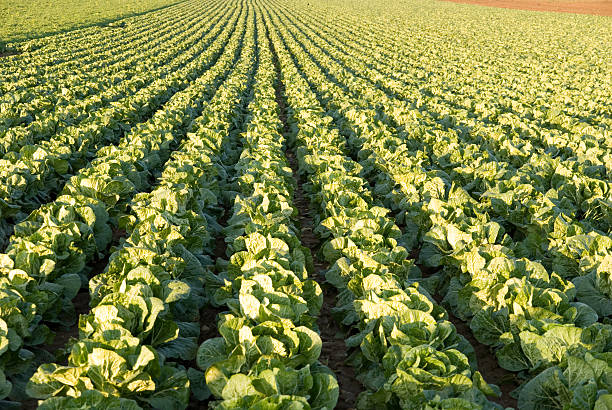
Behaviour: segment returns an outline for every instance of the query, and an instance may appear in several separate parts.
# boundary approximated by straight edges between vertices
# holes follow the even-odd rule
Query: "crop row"
[[[551,160],[546,153],[529,152],[530,161],[516,166],[517,157],[500,152],[501,148],[490,137],[487,142],[464,133],[458,138],[446,138],[438,132],[433,135],[410,135],[406,142],[411,150],[426,154],[420,158],[420,167],[416,169],[423,172],[435,167],[443,173],[439,174],[447,186],[461,184],[470,196],[479,202],[476,211],[480,213],[487,213],[499,219],[516,244],[516,254],[535,260],[541,260],[546,268],[570,279],[579,276],[591,276],[590,280],[580,279],[574,282],[579,288],[581,300],[593,307],[600,316],[608,316],[612,313],[610,301],[605,296],[606,285],[597,284],[592,270],[604,261],[611,243],[608,235],[610,220],[609,206],[610,184],[606,179],[607,172],[604,167],[577,163],[571,158],[559,157]],[[390,107],[395,104],[376,93],[376,97]],[[434,123],[421,117],[418,126],[426,124],[435,127]],[[394,123],[401,123],[401,117],[388,114],[393,119],[400,118]],[[496,153],[495,164],[490,161],[492,152]],[[466,164],[469,158],[476,160],[476,164]],[[366,93],[359,89],[361,96]],[[606,147],[600,145],[604,153]],[[450,150],[455,152],[449,157]],[[530,143],[536,138],[529,138]]]
[[[330,53],[337,59],[344,54],[354,57],[345,67],[353,66],[352,73],[371,81],[372,85],[411,104],[402,108],[404,114],[409,107],[411,115],[418,114],[418,122],[409,123],[399,122],[403,126],[414,125],[408,129],[425,125],[447,132],[454,129],[475,140],[485,142],[492,152],[507,151],[505,161],[509,154],[513,155],[512,163],[515,167],[525,162],[534,154],[575,161],[590,167],[589,172],[596,175],[602,172],[597,168],[605,168],[609,145],[606,129],[600,126],[606,122],[603,106],[598,116],[591,116],[590,123],[578,122],[568,114],[558,113],[554,115],[567,117],[562,120],[563,127],[551,120],[551,115],[527,111],[523,106],[529,103],[528,97],[520,94],[506,97],[491,108],[495,113],[482,114],[479,107],[484,104],[484,100],[491,97],[487,95],[475,97],[476,93],[454,90],[448,92],[448,83],[442,91],[442,85],[432,85],[433,79],[428,77],[426,85],[415,70],[408,70],[401,65],[407,60],[389,54],[385,47],[379,45],[374,51],[370,50],[376,36],[391,41],[392,37],[376,33],[365,41],[355,35],[362,32],[349,26],[347,34],[355,38],[355,42],[341,43],[336,38],[337,30],[344,28],[336,23],[333,29],[324,25],[320,32],[314,31],[312,35],[315,42],[320,45],[323,51]],[[292,14],[296,26],[314,27],[319,20],[301,18]],[[380,53],[382,58],[365,62],[359,56],[369,52]],[[484,94],[481,81],[478,94]],[[446,76],[443,81],[449,82]]]
[[[532,248],[534,237],[528,237],[521,243],[506,233],[504,227],[518,220],[498,212],[500,219],[492,220],[488,215],[496,212],[494,199],[485,210],[475,194],[460,187],[462,180],[437,167],[442,158],[428,158],[427,151],[437,140],[423,135],[413,136],[397,131],[392,112],[398,102],[364,83],[318,45],[313,43],[290,22],[280,20],[277,26],[296,61],[348,140],[349,145],[363,167],[362,175],[376,183],[375,196],[382,203],[390,204],[405,227],[404,243],[419,247],[421,263],[441,267],[440,287],[446,303],[460,316],[470,320],[470,326],[478,340],[495,348],[501,366],[513,371],[528,371],[533,375],[549,368],[522,390],[519,406],[523,408],[545,404],[550,396],[541,397],[541,390],[552,383],[562,401],[582,401],[590,407],[601,405],[608,399],[604,378],[597,374],[579,375],[577,368],[589,368],[603,361],[610,350],[610,326],[598,322],[598,313],[605,318],[610,298],[607,294],[609,237],[583,220],[577,221],[548,196],[543,196],[534,173],[522,172],[518,177],[497,181],[497,186],[515,184],[517,190],[529,185],[533,196],[548,199],[547,208],[536,210],[530,222],[534,228],[548,234],[548,245],[535,247],[551,255],[543,263],[523,257],[524,249]],[[572,210],[584,203],[571,202],[570,192],[585,192],[572,186],[557,194],[564,196],[560,202]],[[584,270],[570,272],[560,270],[559,260]],[[454,150],[461,151],[468,142],[459,138]],[[578,244],[591,250],[590,256],[575,248]],[[594,201],[601,201],[601,192],[590,192]],[[571,283],[557,273],[570,278],[582,274]],[[568,364],[567,354],[571,351],[574,363]],[[516,203],[525,213],[524,201]],[[413,150],[418,143],[424,151]],[[494,197],[490,191],[483,198]]]
[[[0,161],[3,167],[0,178],[3,185],[0,191],[0,223],[3,223],[3,241],[11,232],[11,223],[19,222],[30,212],[59,193],[65,182],[81,169],[88,166],[92,159],[106,155],[109,144],[115,144],[124,134],[147,128],[146,120],[178,91],[185,89],[196,78],[214,64],[222,53],[233,33],[240,9],[236,8],[223,26],[216,27],[206,34],[206,40],[195,44],[193,48],[176,56],[172,63],[160,68],[161,77],[156,79],[148,85],[103,109],[95,112],[90,118],[55,135],[49,140],[33,145],[26,145],[18,152],[12,153]]]
[[[121,21],[122,29],[110,27],[92,27],[33,40],[17,46],[25,52],[0,60],[0,78],[2,82],[0,90],[4,92],[40,84],[41,76],[63,73],[66,69],[71,68],[75,73],[82,74],[87,73],[87,69],[97,66],[98,59],[102,63],[113,56],[112,49],[109,44],[115,41],[119,52],[127,50],[126,46],[131,42],[136,44],[153,29],[158,26],[163,30],[167,23],[171,23],[185,18],[194,13],[202,14],[202,7],[203,3],[198,0],[175,5],[143,16],[125,19]]]
[[[334,408],[338,395],[338,384],[330,370],[318,362],[322,342],[316,331],[316,319],[322,304],[322,293],[318,284],[307,276],[311,263],[309,250],[301,245],[297,229],[293,221],[296,215],[291,199],[295,184],[284,155],[284,138],[279,132],[281,125],[273,86],[276,78],[271,52],[265,41],[263,21],[258,14],[258,67],[253,86],[253,99],[249,105],[247,114],[250,119],[242,136],[242,153],[235,169],[237,192],[225,232],[229,260],[223,270],[206,281],[214,304],[227,306],[228,312],[220,315],[218,327],[221,337],[207,339],[198,350],[197,364],[205,371],[206,382],[213,395],[220,400],[210,406],[218,409],[259,408]]]
[[[128,95],[136,83],[134,77],[140,81],[146,79],[145,73],[152,79],[156,72],[146,73],[151,69],[168,62],[200,40],[208,29],[215,26],[207,22],[196,23],[201,15],[194,12],[187,18],[167,21],[158,31],[148,30],[142,41],[134,41],[126,46],[127,54],[120,49],[109,47],[110,59],[101,62],[99,67],[84,67],[86,75],[78,74],[70,67],[60,71],[60,76],[48,72],[38,77],[42,84],[18,89],[3,95],[0,101],[1,112],[4,123],[0,130],[4,135],[1,139],[24,145],[32,142],[33,137],[40,140],[70,125],[76,124],[88,116],[99,107]],[[189,24],[190,30],[184,30],[183,24]],[[210,21],[214,21],[216,16],[212,13]]]
[[[102,149],[88,167],[72,177],[56,200],[45,204],[35,211],[23,222],[15,226],[15,232],[3,257],[3,302],[12,307],[3,312],[2,322],[4,330],[2,337],[4,349],[2,353],[3,373],[11,379],[21,379],[31,367],[33,359],[42,359],[42,352],[37,347],[49,341],[54,336],[47,326],[55,323],[68,324],[75,318],[71,301],[88,278],[92,263],[106,255],[112,242],[113,231],[129,212],[128,204],[134,195],[148,190],[171,153],[185,137],[192,121],[200,115],[236,62],[242,48],[247,12],[246,8],[240,8],[235,18],[242,30],[229,29],[218,37],[218,42],[187,66],[192,70],[174,72],[175,79],[184,85],[184,90],[176,89],[166,104],[147,121],[139,124],[124,136],[117,146],[109,146]],[[6,381],[3,391],[8,395],[11,389],[10,383]],[[169,92],[175,84],[165,84]]]
[[[240,121],[240,101],[245,94],[255,57],[255,40],[253,20],[247,16],[245,40],[237,66],[219,87],[201,115],[192,122],[186,139],[172,155],[153,191],[136,195],[130,203],[131,212],[125,216],[123,221],[129,236],[119,249],[114,252],[105,271],[89,280],[92,310],[79,320],[80,340],[72,345],[67,367],[54,364],[41,366],[29,384],[29,394],[39,398],[48,398],[40,407],[74,406],[87,400],[96,400],[101,405],[115,402],[123,408],[127,406],[149,406],[155,408],[183,408],[188,404],[190,390],[206,395],[202,374],[177,363],[195,358],[200,327],[198,311],[206,302],[204,283],[205,272],[211,268],[215,228],[206,221],[219,216],[219,199],[227,178],[225,167],[236,159],[227,155],[236,143],[232,125]],[[100,390],[113,399],[105,399]],[[73,375],[66,381],[66,373]],[[114,371],[102,371],[111,367]]]
[[[447,319],[447,314],[415,280],[420,277],[418,268],[408,258],[408,251],[397,243],[402,233],[388,216],[389,210],[374,204],[366,182],[360,175],[361,166],[345,154],[346,143],[320,105],[277,35],[272,35],[279,58],[293,125],[297,131],[294,136],[300,171],[310,181],[307,185],[317,217],[316,231],[324,241],[321,253],[332,266],[326,273],[327,281],[339,289],[339,294],[335,313],[340,322],[355,329],[354,335],[347,339],[348,347],[358,347],[349,360],[359,369],[359,379],[368,390],[357,401],[357,408],[416,408],[454,406],[477,404],[487,408],[497,408],[485,396],[499,394],[495,387],[487,384],[475,369],[474,350]]]
[[[191,0],[107,27],[86,28],[17,45],[23,53],[0,61],[0,256],[0,407],[17,407],[24,398],[37,398],[41,408],[186,408],[192,400],[216,409],[334,408],[341,393],[332,364],[320,358],[323,344],[317,325],[323,302],[322,286],[334,286],[338,295],[332,314],[344,331],[349,359],[364,389],[356,400],[356,408],[500,409],[500,389],[480,374],[475,350],[450,320],[465,320],[475,339],[490,348],[501,366],[524,382],[515,393],[519,409],[604,409],[612,403],[612,194],[607,81],[596,68],[599,40],[580,58],[562,49],[557,59],[542,57],[547,44],[521,46],[512,35],[504,42],[476,43],[486,37],[459,27],[453,32],[428,11],[444,6],[424,4],[404,21],[383,12],[361,14],[378,6],[365,2],[350,13],[340,13],[338,1],[312,5],[302,0]],[[303,246],[294,195],[297,185],[285,151],[293,149],[314,217],[314,231],[321,243],[317,257],[330,265],[317,279],[310,248]],[[89,289],[89,310],[78,317],[78,335],[54,356],[48,351],[57,330],[76,325],[75,299]],[[208,311],[219,311],[215,338],[201,331]]]

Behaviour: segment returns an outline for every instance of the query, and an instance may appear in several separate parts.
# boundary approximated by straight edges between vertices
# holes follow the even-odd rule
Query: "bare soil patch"
[[[337,292],[335,288],[325,283],[323,272],[329,268],[328,264],[319,258],[316,251],[320,248],[320,241],[313,232],[314,224],[311,214],[310,204],[303,191],[302,182],[297,173],[297,160],[293,152],[287,150],[286,155],[294,174],[297,184],[297,188],[294,193],[293,203],[298,210],[300,226],[300,239],[302,244],[313,251],[313,262],[314,270],[313,279],[317,280],[323,289],[323,305],[318,320],[318,325],[323,345],[319,360],[333,371],[337,378],[340,391],[336,409],[343,410],[354,409],[356,398],[364,388],[356,378],[355,369],[346,363],[349,353],[343,337],[343,332],[340,326],[333,318],[331,312],[337,298]]]
[[[79,335],[78,322],[78,318],[82,315],[87,314],[90,310],[89,304],[90,300],[89,290],[83,287],[72,302],[74,306],[77,317],[77,322],[70,326],[50,326],[55,335],[53,342],[43,346],[44,349],[53,354],[55,354],[60,351],[67,348],[68,341],[69,342],[71,338],[78,339]],[[66,356],[61,364],[66,364]],[[65,353],[69,353],[67,350]]]
[[[13,50],[6,50],[8,51],[0,52],[0,58],[17,55],[21,54],[21,51]]]
[[[497,398],[488,398],[491,400],[505,407],[517,408],[517,400],[511,397],[510,393],[521,385],[517,375],[500,367],[496,357],[491,351],[489,347],[479,342],[475,339],[471,330],[467,323],[453,315],[449,311],[449,320],[455,327],[458,333],[465,337],[474,348],[478,363],[478,369],[488,383],[496,384],[500,389],[502,393],[501,397]]]
[[[612,16],[612,0],[578,0],[574,1],[568,0],[478,0],[443,0],[457,3],[470,4],[502,8],[538,11],[569,13],[584,14],[604,16]]]
[[[226,306],[218,307],[214,307],[210,305],[207,305],[200,310],[200,334],[198,342],[198,347],[205,341],[212,338],[220,337],[218,330],[217,323],[219,314],[227,311]],[[191,393],[187,409],[188,410],[208,409],[210,403],[216,399],[212,396],[205,400],[199,400]],[[197,370],[201,370],[198,366],[195,357],[193,360],[187,361],[178,360],[178,362],[187,368],[191,367]]]

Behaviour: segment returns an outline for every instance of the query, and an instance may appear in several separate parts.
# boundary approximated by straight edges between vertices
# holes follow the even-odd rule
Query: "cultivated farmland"
[[[1,38],[7,49],[0,60],[0,408],[81,409],[505,409],[612,410],[612,19],[603,16],[531,12],[425,0],[403,0],[390,3],[362,0],[189,0],[141,4],[150,11],[106,23],[124,11],[97,19],[97,25],[21,42],[16,31]],[[77,15],[67,28],[94,23]]]

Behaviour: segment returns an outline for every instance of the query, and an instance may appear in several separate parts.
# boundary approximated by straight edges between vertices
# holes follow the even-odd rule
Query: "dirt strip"
[[[457,3],[478,5],[501,8],[548,12],[569,13],[594,15],[603,16],[612,16],[612,0],[580,0],[576,1],[554,0],[459,0],[440,0]]]
[[[68,326],[60,324],[50,324],[49,326],[55,336],[53,342],[42,346],[43,349],[55,355],[61,354],[65,354],[60,364],[64,365],[67,364],[67,356],[71,352],[67,348],[68,343],[72,338],[79,339],[79,330],[78,326],[80,317],[89,313],[91,309],[89,305],[91,299],[88,286],[79,289],[79,292],[72,302],[75,312],[75,322]],[[109,251],[105,253],[105,257],[90,264],[91,270],[87,277],[92,278],[103,273],[108,264],[111,254],[109,246]],[[122,229],[113,228],[111,246],[118,246],[127,235],[126,231]]]
[[[471,330],[468,324],[462,320],[456,317],[449,312],[449,320],[455,327],[458,333],[465,337],[474,348],[478,365],[478,370],[488,383],[496,384],[500,389],[502,393],[501,397],[497,398],[488,398],[491,400],[505,407],[517,408],[517,400],[509,395],[510,393],[520,386],[520,381],[515,373],[511,372],[500,367],[497,359],[489,347],[479,342],[475,339]]]
[[[318,257],[316,251],[320,246],[320,242],[313,232],[314,224],[310,212],[309,202],[305,196],[301,186],[302,182],[297,174],[297,162],[293,152],[288,151],[286,154],[297,182],[297,188],[294,193],[293,204],[298,210],[301,229],[300,238],[302,244],[313,251],[314,279],[318,281],[322,288],[324,296],[323,305],[318,320],[318,325],[323,345],[320,361],[331,369],[336,375],[340,388],[340,394],[336,409],[346,410],[354,408],[356,398],[363,388],[356,378],[354,368],[345,363],[348,357],[347,348],[345,344],[342,330],[331,314],[337,297],[337,292],[335,288],[326,284],[323,274],[330,266]]]
[[[18,55],[22,53],[21,51],[13,50],[7,50],[9,51],[0,52],[0,58],[8,57],[11,56]]]
[[[200,334],[198,340],[198,348],[206,340],[220,336],[217,324],[219,314],[228,311],[226,306],[215,307],[209,304],[207,304],[200,309],[199,314]],[[215,259],[227,259],[226,253],[227,245],[225,241],[225,237],[223,233],[218,233],[215,239],[215,246],[214,255]],[[216,399],[212,396],[205,400],[199,400],[192,392],[188,405],[187,410],[195,410],[208,408],[210,403]],[[197,359],[195,358],[189,361],[176,361],[187,368],[191,367],[197,370],[201,370],[197,364]],[[227,220],[231,214],[231,210],[226,209],[223,215],[218,221],[221,226],[227,226]]]

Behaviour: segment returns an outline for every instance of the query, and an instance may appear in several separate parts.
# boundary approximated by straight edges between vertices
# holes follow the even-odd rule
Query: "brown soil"
[[[79,330],[78,328],[78,318],[82,315],[87,314],[90,310],[89,304],[90,300],[89,290],[83,287],[72,302],[74,306],[77,318],[77,323],[76,323],[69,327],[60,326],[50,328],[55,335],[53,342],[49,344],[44,345],[43,349],[53,354],[59,352],[67,347],[67,342],[72,338],[78,339]]]
[[[218,315],[223,312],[227,312],[227,306],[215,307],[207,303],[199,312],[200,333],[198,341],[198,347],[205,341],[212,338],[220,337],[217,324],[218,320]],[[216,236],[214,245],[215,247],[213,254],[215,259],[226,259],[227,246],[223,233]],[[214,395],[203,401],[199,400],[191,393],[187,410],[208,409],[209,403],[215,400]],[[226,208],[221,217],[218,218],[218,221],[221,226],[227,226],[227,221],[230,217],[230,213]],[[198,367],[196,359],[189,361],[180,361],[178,362],[187,368],[191,367],[198,370],[202,370]]]
[[[331,310],[334,306],[337,295],[336,289],[324,283],[324,278],[322,274],[329,266],[326,262],[321,260],[313,251],[313,259],[314,271],[313,278],[318,281],[323,289],[323,305],[318,320],[318,325],[323,345],[322,351],[319,360],[330,368],[337,377],[340,389],[338,402],[336,408],[342,410],[353,409],[358,395],[363,389],[361,383],[356,379],[354,368],[347,364],[348,353],[340,327],[331,314]],[[293,204],[298,210],[299,219],[301,228],[300,233],[301,244],[312,250],[317,250],[320,246],[320,242],[313,232],[314,223],[310,213],[309,202],[305,196],[297,172],[297,162],[294,154],[288,150],[286,155],[294,173],[294,177],[298,183],[293,198]]]
[[[26,399],[28,400],[24,400],[21,404],[21,410],[35,410],[38,406],[38,400],[36,399]]]
[[[20,51],[12,50],[7,50],[9,51],[0,52],[0,58],[17,55],[21,54],[21,52]]]
[[[323,343],[323,347],[320,357],[320,361],[331,369],[337,377],[340,389],[338,402],[336,408],[342,410],[354,409],[357,397],[364,389],[360,382],[356,379],[354,368],[346,363],[348,351],[343,338],[339,333],[340,328],[331,315],[331,309],[334,305],[337,293],[334,288],[328,286],[324,288],[324,301],[318,322],[319,329]]]
[[[78,339],[78,321],[80,316],[90,312],[90,298],[89,289],[86,287],[80,289],[79,293],[72,301],[76,315],[76,323],[70,326],[64,326],[60,325],[50,327],[55,336],[53,342],[45,345],[42,348],[53,354],[60,353],[66,349],[68,341],[72,338]],[[93,277],[103,272],[108,264],[109,256],[108,251],[105,257],[92,263],[90,277]],[[112,244],[118,244],[126,235],[126,231],[122,229],[112,228]],[[67,350],[65,353],[68,354]]]
[[[200,334],[198,343],[198,347],[206,340],[220,336],[217,325],[217,318],[218,314],[228,310],[224,306],[218,308],[208,305],[200,310]],[[187,410],[192,410],[205,409],[209,407],[209,403],[215,399],[212,395],[208,400],[200,401],[191,393]],[[198,370],[202,370],[197,366],[196,359],[189,361],[178,361],[187,368],[190,367]]]
[[[578,0],[574,1],[570,0],[480,0],[442,0],[458,3],[471,4],[485,6],[513,9],[552,12],[586,14],[604,16],[612,16],[612,0]]]
[[[125,238],[127,235],[126,229],[114,228],[112,230],[112,244],[116,244],[120,243],[121,239]]]
[[[489,399],[505,407],[517,408],[517,400],[509,395],[512,391],[519,387],[520,381],[515,373],[506,370],[500,367],[496,357],[491,351],[489,347],[477,341],[474,337],[471,330],[466,322],[456,317],[449,312],[449,321],[453,323],[457,330],[457,332],[466,338],[474,348],[478,365],[478,369],[484,378],[488,383],[495,384],[501,389],[502,395],[498,398],[491,398]]]

